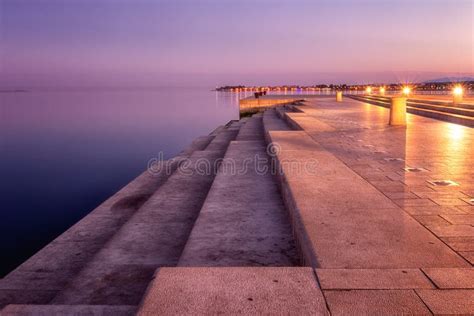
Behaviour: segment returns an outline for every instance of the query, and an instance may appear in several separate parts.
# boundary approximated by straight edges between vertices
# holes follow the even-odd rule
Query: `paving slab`
[[[438,287],[442,289],[474,289],[474,268],[426,268],[422,270],[426,273],[426,274],[436,285]]]
[[[304,132],[296,131],[271,131],[269,134],[273,143],[278,144],[280,151],[277,155],[279,163],[284,175],[282,181],[284,198],[293,217],[294,229],[307,261],[313,266],[323,268],[409,268],[432,267],[466,267],[468,263],[379,191],[352,170],[340,160],[323,148]],[[309,161],[313,161],[312,169],[304,168]]]
[[[457,206],[455,207],[463,212],[463,213],[468,214],[474,214],[474,206]]]
[[[435,225],[440,226],[444,225],[446,226],[451,225],[450,222],[449,222],[442,217],[437,215],[414,215],[413,218],[414,218],[420,223],[425,226],[430,225]]]
[[[415,207],[411,206],[413,207],[403,207],[404,210],[408,213],[412,215],[433,215],[454,214],[464,215],[467,214],[463,211],[459,209],[454,207],[436,206],[427,206]]]
[[[459,215],[451,214],[445,214],[447,215],[442,215],[443,218],[453,224],[462,224],[474,226],[474,214]]]
[[[324,298],[318,286],[312,269],[303,267],[283,267],[279,268],[256,267],[252,268],[161,268],[149,288],[137,315],[214,315],[218,314],[269,315],[328,315]]]
[[[416,294],[413,290],[361,290],[335,291],[325,290],[324,292],[331,315],[431,315],[429,310]]]
[[[434,286],[421,270],[417,269],[316,269],[316,271],[322,290],[347,289],[397,289],[434,288]]]
[[[454,237],[458,236],[463,237],[463,236],[470,237],[474,237],[474,226],[468,225],[451,225],[447,226],[443,225],[428,225],[427,228],[429,229],[435,234],[440,237]]]
[[[443,237],[442,240],[452,248],[457,251],[474,251],[474,237]]]
[[[136,306],[119,306],[97,305],[9,305],[0,311],[1,316],[47,316],[76,315],[99,316],[130,316],[135,315],[137,308]]]
[[[474,315],[474,290],[464,290],[460,289],[458,290],[416,290],[417,294],[435,315]]]

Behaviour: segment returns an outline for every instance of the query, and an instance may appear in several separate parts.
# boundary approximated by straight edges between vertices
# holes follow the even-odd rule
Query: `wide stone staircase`
[[[271,172],[272,159],[268,154],[264,134],[264,124],[276,119],[276,112],[267,112],[221,126],[207,136],[199,137],[185,150],[170,160],[157,162],[146,171],[13,271],[0,280],[0,303],[1,315],[47,315],[82,314],[101,315],[105,314],[124,315],[135,314],[149,284],[158,268],[182,266],[249,266],[294,266],[300,263],[299,255],[276,179]],[[278,119],[278,129],[288,129],[287,125]]]

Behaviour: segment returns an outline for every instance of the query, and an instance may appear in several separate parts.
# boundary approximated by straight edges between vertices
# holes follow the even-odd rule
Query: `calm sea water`
[[[0,203],[1,207],[0,234],[0,277],[10,271],[68,228],[139,174],[146,169],[148,160],[163,152],[165,158],[171,158],[198,136],[208,134],[216,127],[238,117],[238,96],[234,94],[213,92],[208,89],[158,89],[154,90],[128,91],[35,91],[20,93],[0,93]]]

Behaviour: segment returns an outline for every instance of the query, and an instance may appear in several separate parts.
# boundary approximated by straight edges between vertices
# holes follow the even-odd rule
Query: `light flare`
[[[460,86],[456,86],[455,88],[454,86],[453,93],[454,95],[459,96],[463,95],[463,88]]]
[[[411,88],[407,86],[405,86],[404,88],[403,86],[402,93],[406,96],[408,96],[411,92]]]

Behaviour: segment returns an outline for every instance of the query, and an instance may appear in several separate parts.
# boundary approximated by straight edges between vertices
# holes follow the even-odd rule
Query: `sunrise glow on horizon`
[[[2,56],[0,85],[27,86],[64,84],[72,86],[94,84],[145,86],[164,84],[175,85],[197,83],[210,86],[227,83],[232,84],[297,84],[328,83],[413,82],[446,76],[473,76],[473,4],[470,0],[360,1],[295,1],[290,3],[278,1],[141,1],[116,1],[2,0],[0,5],[1,19]]]

